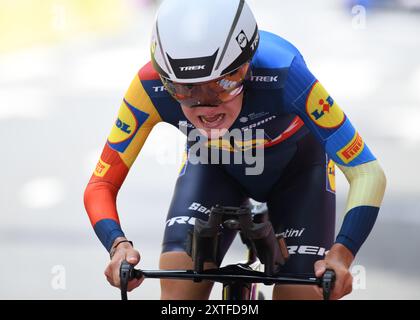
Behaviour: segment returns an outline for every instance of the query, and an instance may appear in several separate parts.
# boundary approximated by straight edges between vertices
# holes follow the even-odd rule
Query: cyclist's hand
[[[327,269],[331,269],[335,271],[336,279],[331,294],[330,299],[335,300],[339,299],[348,294],[352,292],[352,287],[353,279],[352,275],[350,271],[350,266],[354,258],[350,251],[341,244],[334,244],[330,251],[326,256],[325,260],[320,260],[315,263],[315,274],[318,279],[324,274]],[[317,288],[320,295],[322,298],[322,288]]]
[[[108,281],[111,285],[115,287],[120,288],[120,268],[122,261],[126,260],[126,261],[134,266],[140,262],[140,253],[136,250],[128,243],[122,243],[118,245],[118,246],[113,256],[104,273]],[[139,279],[134,279],[129,282],[127,289],[129,292],[138,287],[142,282],[143,278]]]

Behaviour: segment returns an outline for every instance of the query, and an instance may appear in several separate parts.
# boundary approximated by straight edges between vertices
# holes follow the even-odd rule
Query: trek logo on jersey
[[[165,92],[166,90],[167,89],[163,86],[156,86],[152,87],[155,93],[161,92]]]
[[[337,152],[338,157],[346,164],[347,164],[354,160],[357,156],[361,154],[363,150],[365,145],[363,140],[361,136],[356,132],[354,136],[350,142],[343,148]]]
[[[345,114],[335,102],[332,97],[328,94],[324,87],[317,81],[313,86],[307,98],[306,105],[306,111],[309,116],[314,123],[318,126],[322,128],[331,129],[339,127],[345,120]]]
[[[120,109],[117,120],[116,121],[108,139],[108,143],[111,148],[119,152],[123,153],[127,148],[142,125],[145,123],[149,116],[150,115],[146,113],[137,109],[131,105],[124,99],[124,102]]]
[[[185,216],[176,216],[178,217],[174,217],[166,221],[166,226],[171,227],[175,225],[176,226],[180,224],[183,225],[187,224],[191,225],[195,225],[195,221],[196,219],[195,217]]]
[[[94,175],[98,177],[104,177],[108,170],[109,170],[110,166],[111,165],[105,162],[100,159],[97,164],[94,173]]]
[[[315,246],[306,245],[302,245],[296,246],[297,245],[287,246],[290,255],[297,254],[314,255],[323,256],[327,254],[329,250],[326,250],[326,248]]]
[[[250,82],[261,82],[266,83],[277,82],[279,81],[278,77],[280,77],[277,75],[275,76],[251,76],[250,80],[252,81]]]
[[[335,193],[336,191],[335,172],[335,164],[333,160],[327,157],[327,171],[326,188],[328,192]]]

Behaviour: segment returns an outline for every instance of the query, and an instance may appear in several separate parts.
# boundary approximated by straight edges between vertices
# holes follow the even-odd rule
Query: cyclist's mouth
[[[219,113],[221,114],[210,115],[212,116],[206,115],[200,115],[199,118],[204,127],[209,128],[217,128],[223,123],[225,118],[225,114],[223,113]]]

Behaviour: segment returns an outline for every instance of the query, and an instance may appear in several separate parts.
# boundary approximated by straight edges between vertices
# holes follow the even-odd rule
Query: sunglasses
[[[247,76],[250,64],[248,62],[234,71],[222,77],[212,81],[200,83],[190,84],[180,83],[174,82],[161,76],[162,83],[171,96],[184,106],[193,108],[202,106],[211,107],[216,107],[232,100],[240,94],[243,90],[243,82]]]

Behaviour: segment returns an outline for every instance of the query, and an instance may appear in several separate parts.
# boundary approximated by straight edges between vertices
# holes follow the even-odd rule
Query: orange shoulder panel
[[[159,75],[155,70],[151,62],[149,62],[139,70],[138,75],[141,81],[142,80],[158,80],[160,79]]]

